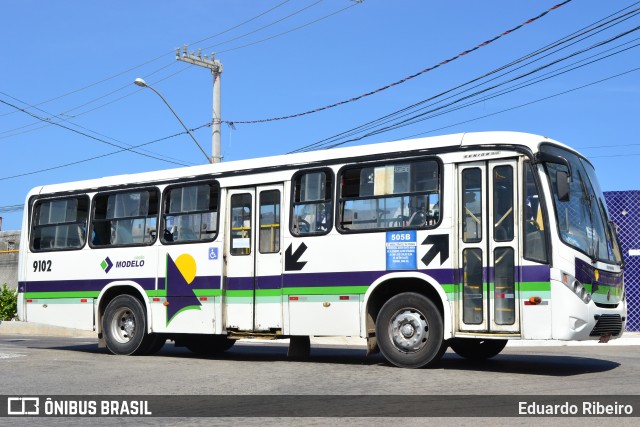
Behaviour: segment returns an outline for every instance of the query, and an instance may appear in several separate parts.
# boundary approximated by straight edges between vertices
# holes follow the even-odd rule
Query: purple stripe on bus
[[[521,266],[521,282],[550,282],[550,267],[547,265],[535,265],[533,266]]]
[[[276,276],[262,276],[256,277],[256,289],[260,290],[264,290],[281,289],[283,280],[282,276],[278,275]]]
[[[260,290],[303,287],[356,286],[368,287],[374,282],[385,275],[392,273],[399,273],[403,271],[366,271],[360,272],[298,273],[281,276],[263,276],[256,278],[256,289]],[[91,291],[99,291],[115,280],[94,280],[19,282],[19,292]],[[422,270],[409,270],[403,272],[418,272],[429,276],[441,284],[453,284],[458,283],[462,273],[453,269],[427,269]],[[545,265],[519,267],[522,282],[548,282],[550,278],[550,267]],[[227,277],[227,290],[254,290],[254,277]],[[195,278],[191,285],[192,289],[220,289],[220,276],[208,276]],[[146,290],[155,290],[155,278],[133,279],[119,279],[130,280],[139,284]],[[158,278],[158,289],[165,289],[165,278]],[[493,270],[482,269],[485,279],[488,272],[493,278]]]
[[[221,289],[221,283],[220,276],[202,276],[200,277],[195,277],[193,281],[189,286],[193,289]],[[159,278],[159,288],[164,289],[164,278]]]
[[[254,286],[254,277],[227,277],[226,285],[226,289],[231,291],[246,290],[253,290]]]

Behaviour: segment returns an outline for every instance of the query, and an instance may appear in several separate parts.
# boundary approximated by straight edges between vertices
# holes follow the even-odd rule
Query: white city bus
[[[379,350],[390,363],[402,367],[422,367],[436,362],[448,347],[465,358],[483,359],[497,355],[509,340],[607,340],[621,336],[627,320],[622,261],[614,225],[608,218],[605,202],[591,163],[572,149],[546,137],[512,132],[489,132],[451,135],[207,165],[37,187],[26,198],[19,269],[19,316],[21,320],[95,331],[100,344],[116,355],[153,354],[169,339],[197,353],[223,352],[241,337],[289,338],[299,353],[307,351],[309,336],[349,336],[366,338],[370,354]]]

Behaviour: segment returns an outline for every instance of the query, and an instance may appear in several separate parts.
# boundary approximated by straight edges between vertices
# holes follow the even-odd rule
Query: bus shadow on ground
[[[437,370],[450,370],[503,373],[558,377],[565,377],[610,371],[619,367],[620,363],[602,359],[569,355],[501,354],[491,359],[478,361],[467,360],[448,350],[441,360],[428,369]],[[183,347],[175,347],[172,342],[168,342],[156,355],[136,357],[181,358],[200,359],[213,361],[217,360],[247,362],[296,362],[372,366],[376,365],[396,369],[379,354],[366,356],[366,351],[360,347],[318,346],[312,346],[310,356],[306,358],[287,358],[287,344],[239,344],[226,352],[216,355],[202,355],[194,353]],[[94,343],[82,343],[73,345],[62,345],[48,348],[59,350],[109,355],[108,351]]]
[[[199,355],[184,348],[178,348],[169,343],[158,353],[159,356],[172,357],[189,357],[216,360],[256,362],[267,361],[294,362],[303,362],[330,364],[355,365],[373,365],[387,363],[381,355],[367,357],[365,349],[357,347],[321,346],[312,346],[309,357],[305,358],[287,357],[288,349],[287,344],[270,344],[250,345],[244,344],[236,345],[226,352],[212,356]]]
[[[566,355],[537,355],[501,354],[491,359],[476,361],[465,359],[449,351],[435,367],[450,370],[460,370],[518,374],[559,377],[566,377],[594,373],[606,372],[618,368],[620,363],[604,359]]]

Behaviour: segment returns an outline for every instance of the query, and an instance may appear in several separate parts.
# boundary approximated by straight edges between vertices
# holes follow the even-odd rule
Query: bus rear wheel
[[[452,350],[461,357],[472,360],[485,360],[493,357],[499,354],[505,347],[508,340],[494,339],[483,339],[461,338],[453,338],[449,344]]]
[[[386,359],[395,366],[406,368],[421,368],[437,362],[442,356],[447,347],[443,341],[443,322],[439,311],[433,302],[421,294],[408,292],[396,295],[387,301],[380,310],[376,322],[376,336],[380,350]]]
[[[145,354],[155,342],[156,337],[147,333],[147,325],[145,309],[140,301],[136,298],[130,295],[125,295],[116,296],[106,307],[102,321],[102,328],[106,345],[110,352],[117,355],[136,355]]]

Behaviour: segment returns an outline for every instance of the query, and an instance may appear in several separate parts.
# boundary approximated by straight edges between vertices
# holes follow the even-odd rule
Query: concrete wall
[[[11,288],[17,288],[18,282],[18,252],[20,240],[20,231],[0,231],[0,286],[5,283]]]

